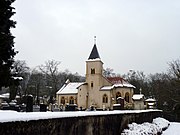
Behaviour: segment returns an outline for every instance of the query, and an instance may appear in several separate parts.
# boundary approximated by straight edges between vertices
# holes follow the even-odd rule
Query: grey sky
[[[12,30],[15,37],[15,47],[19,52],[16,57],[16,59],[25,60],[30,67],[34,67],[43,63],[47,60],[53,59],[62,62],[59,68],[62,70],[68,69],[73,73],[77,72],[83,76],[85,73],[85,62],[89,56],[90,53],[93,46],[93,37],[97,35],[97,46],[101,58],[104,63],[104,68],[109,67],[113,69],[115,73],[123,74],[128,72],[130,69],[143,71],[148,74],[165,71],[168,67],[167,62],[180,58],[180,0],[16,0],[13,6],[16,8],[16,15],[12,18],[17,21],[17,27]]]

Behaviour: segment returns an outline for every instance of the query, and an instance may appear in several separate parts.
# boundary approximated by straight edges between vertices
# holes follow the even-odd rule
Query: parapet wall
[[[152,122],[153,119],[157,117],[162,117],[162,112],[160,111],[151,111],[147,112],[134,113],[122,114],[111,114],[107,115],[89,116],[72,117],[66,118],[45,119],[41,120],[21,121],[0,123],[0,134],[3,135],[120,135],[120,134],[125,127],[127,127],[127,124],[134,122],[139,123],[148,122]]]

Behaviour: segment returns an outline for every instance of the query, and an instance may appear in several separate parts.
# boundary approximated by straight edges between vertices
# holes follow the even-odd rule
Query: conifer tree
[[[0,90],[2,86],[8,87],[11,83],[12,78],[11,71],[12,67],[13,69],[14,56],[15,56],[17,52],[14,49],[14,37],[11,33],[10,28],[15,28],[15,26],[16,22],[10,19],[15,13],[13,10],[15,9],[10,5],[16,0],[0,0]]]

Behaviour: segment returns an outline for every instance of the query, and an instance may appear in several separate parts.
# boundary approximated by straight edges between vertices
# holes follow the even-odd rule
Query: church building
[[[103,74],[103,63],[98,52],[96,44],[94,44],[93,48],[87,61],[86,62],[86,78],[85,82],[70,82],[68,79],[62,87],[56,94],[57,101],[58,105],[60,105],[64,106],[67,104],[77,104],[78,108],[86,109],[93,105],[96,109],[106,110],[113,109],[113,106],[119,103],[118,101],[119,99],[123,99],[123,107],[127,107],[132,106],[132,101],[133,103],[132,97],[134,93],[134,89],[135,87],[122,78],[120,77],[104,77]]]

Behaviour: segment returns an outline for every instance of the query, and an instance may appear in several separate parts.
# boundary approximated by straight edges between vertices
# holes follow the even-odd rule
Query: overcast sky
[[[12,30],[13,34],[15,37],[15,47],[19,52],[16,57],[16,59],[25,60],[30,68],[43,64],[45,61],[53,59],[57,61],[61,61],[59,68],[62,71],[68,69],[73,73],[77,72],[83,76],[85,73],[85,62],[88,58],[92,49],[94,42],[93,37],[97,35],[97,47],[101,58],[104,63],[104,68],[113,68],[115,73],[125,74],[130,70],[135,70],[144,71],[146,74],[166,71],[168,67],[167,62],[178,59],[180,58],[180,0],[16,0],[14,4],[16,14],[13,18],[17,23],[16,28]]]

